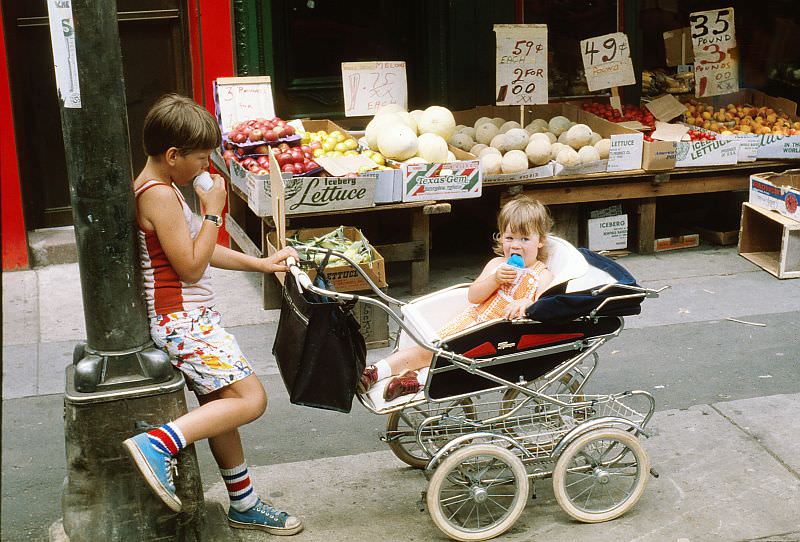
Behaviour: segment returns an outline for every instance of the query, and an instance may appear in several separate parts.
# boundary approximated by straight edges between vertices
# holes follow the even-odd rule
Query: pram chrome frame
[[[382,309],[413,342],[434,355],[422,397],[411,394],[406,402],[378,409],[360,394],[356,395],[365,408],[376,414],[402,414],[403,410],[431,404],[450,404],[505,390],[502,401],[473,405],[487,408],[486,416],[453,416],[448,413],[427,416],[416,428],[416,444],[429,457],[424,472],[431,482],[427,500],[432,519],[444,533],[458,540],[483,540],[497,536],[512,526],[523,509],[516,497],[504,519],[476,535],[464,525],[454,524],[452,516],[442,515],[445,505],[440,492],[462,460],[469,461],[479,453],[493,454],[517,470],[523,468],[525,478],[532,480],[553,477],[557,500],[564,510],[578,520],[587,522],[604,521],[618,517],[635,504],[644,488],[647,473],[657,476],[635,436],[648,436],[645,429],[655,411],[655,400],[648,391],[637,390],[605,395],[584,395],[582,387],[598,366],[598,348],[623,331],[624,319],[599,314],[610,303],[627,299],[658,297],[663,288],[657,290],[622,284],[607,284],[590,290],[594,297],[615,286],[631,293],[606,297],[597,307],[574,321],[597,322],[599,318],[617,320],[619,325],[610,332],[529,350],[477,359],[453,352],[444,347],[445,343],[468,333],[497,324],[498,320],[489,321],[442,340],[437,338],[430,342],[390,307],[408,305],[383,293],[354,261],[345,255],[328,249],[307,248],[307,252],[335,255],[345,261],[357,271],[379,299],[327,290],[316,286],[291,257],[287,261],[291,273],[300,288],[342,303],[362,302]],[[608,439],[634,454],[633,465],[638,468],[635,485],[614,510],[585,511],[570,500],[565,479],[572,474],[604,476],[606,466],[625,465],[621,454],[596,467],[580,464],[579,456],[599,439]],[[489,373],[487,369],[515,361],[544,357],[572,351],[579,353],[559,363],[533,381],[514,381]],[[433,377],[451,371],[464,371],[497,385],[482,390],[436,398],[429,395]],[[429,449],[430,442],[423,439],[428,427],[435,431],[449,422],[460,432],[436,449]],[[582,378],[577,388],[564,396],[545,392],[574,370],[579,370]],[[646,408],[638,411],[625,403],[632,398],[645,400]],[[539,428],[539,433],[516,435],[517,427]],[[528,318],[511,322],[520,325],[540,324]],[[505,396],[516,391],[511,407]],[[584,373],[580,370],[591,356],[592,361]],[[527,484],[518,480],[519,488],[527,492]],[[457,285],[437,293],[469,285]],[[447,366],[436,366],[444,359]],[[399,331],[395,350],[401,339]],[[508,449],[517,452],[509,457]]]

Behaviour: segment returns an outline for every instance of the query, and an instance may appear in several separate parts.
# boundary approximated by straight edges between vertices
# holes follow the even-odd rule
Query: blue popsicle
[[[519,268],[523,268],[525,267],[523,258],[517,254],[513,254],[508,258],[507,263],[508,265]]]

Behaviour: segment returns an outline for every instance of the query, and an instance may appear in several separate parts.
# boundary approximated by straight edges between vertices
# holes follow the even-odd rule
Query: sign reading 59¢
[[[547,26],[543,24],[502,25],[493,25],[496,37],[496,105],[520,105],[543,104],[548,102],[547,53]]]
[[[617,32],[583,40],[579,43],[589,90],[594,91],[607,88],[636,84],[636,81],[631,60],[627,36],[623,33]]]

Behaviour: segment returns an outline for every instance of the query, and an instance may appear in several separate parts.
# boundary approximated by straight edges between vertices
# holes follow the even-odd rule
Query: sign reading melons
[[[500,24],[494,26],[496,37],[496,105],[524,105],[548,103],[547,46],[547,24],[528,24],[514,25]]]
[[[695,96],[700,97],[715,96],[736,92],[739,88],[738,67],[734,19],[734,11],[732,7],[716,10],[690,13],[691,36],[694,55],[695,81]]]
[[[359,116],[374,115],[381,107],[392,104],[397,104],[407,111],[407,93],[406,64],[402,61],[346,62],[341,63],[344,100],[344,111],[346,116]]]
[[[580,42],[580,48],[589,90],[594,91],[608,88],[635,84],[636,81],[631,60],[627,36],[623,33],[618,32],[587,39]]]

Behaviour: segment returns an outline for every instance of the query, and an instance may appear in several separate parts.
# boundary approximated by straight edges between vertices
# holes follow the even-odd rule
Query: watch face
[[[219,228],[222,224],[222,219],[220,216],[210,215],[205,215],[205,219],[210,221],[214,223]]]

